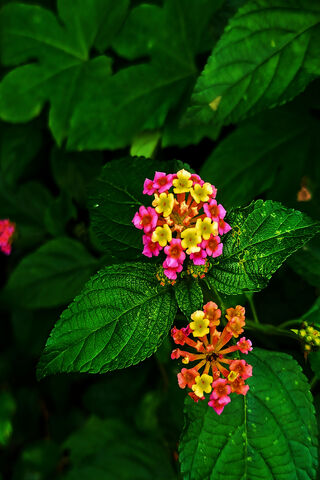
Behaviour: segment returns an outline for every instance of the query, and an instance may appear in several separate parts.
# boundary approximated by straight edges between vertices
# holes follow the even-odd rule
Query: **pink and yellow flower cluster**
[[[234,308],[226,309],[227,324],[221,333],[217,328],[220,323],[221,311],[214,302],[208,302],[201,311],[195,311],[191,316],[192,320],[187,327],[181,329],[173,328],[171,334],[175,343],[182,346],[187,345],[196,351],[196,353],[183,350],[179,348],[172,350],[171,359],[182,358],[182,363],[187,365],[191,362],[199,362],[191,368],[183,368],[178,375],[178,382],[181,389],[187,387],[192,391],[188,394],[196,402],[205,399],[204,393],[210,394],[208,405],[220,415],[225,407],[231,400],[229,394],[234,393],[246,395],[250,387],[245,384],[245,380],[252,376],[252,366],[242,359],[233,359],[225,356],[238,350],[245,355],[252,350],[252,343],[244,337],[240,338],[235,345],[229,347],[225,345],[233,338],[238,339],[239,335],[243,333],[245,324],[245,308],[239,305]],[[191,334],[196,340],[190,339]],[[202,374],[199,372],[203,368]]]
[[[204,265],[207,257],[217,257],[222,254],[223,246],[219,237],[232,229],[224,220],[226,211],[222,205],[217,203],[216,198],[217,189],[209,183],[205,182],[197,175],[183,169],[174,174],[167,174],[163,172],[156,172],[153,180],[145,179],[143,193],[154,197],[151,207],[141,206],[132,220],[136,228],[143,230],[143,254],[149,257],[158,256],[163,248],[166,257],[163,263],[164,273],[168,279],[175,280],[183,268],[183,264],[188,254],[194,265]]]
[[[11,246],[15,229],[15,224],[8,219],[3,219],[5,220],[0,220],[0,249],[4,254],[9,255],[11,252]]]

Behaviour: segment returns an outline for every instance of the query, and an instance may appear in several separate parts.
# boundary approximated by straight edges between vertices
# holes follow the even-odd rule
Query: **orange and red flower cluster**
[[[7,219],[3,219],[5,220],[0,220],[0,249],[4,254],[9,255],[11,252],[11,246],[15,229],[15,224],[9,220]]]
[[[204,265],[208,256],[217,257],[222,254],[223,246],[219,237],[232,229],[224,220],[226,213],[224,207],[215,200],[217,189],[209,183],[205,183],[199,176],[183,169],[174,174],[167,174],[163,172],[156,172],[153,180],[145,179],[143,194],[154,195],[152,204],[154,208],[141,206],[132,220],[136,228],[143,230],[143,254],[149,257],[158,256],[163,248],[166,255],[163,265],[165,276],[173,281],[177,278],[177,273],[181,273],[187,253],[195,265]],[[173,193],[169,192],[173,187]]]
[[[173,328],[171,334],[175,343],[182,346],[187,345],[197,351],[195,353],[179,349],[172,350],[171,359],[182,358],[182,363],[187,364],[197,361],[196,365],[191,368],[183,368],[178,375],[178,382],[181,389],[187,387],[192,390],[189,395],[196,402],[205,399],[204,393],[210,394],[208,405],[220,415],[225,407],[231,400],[229,396],[232,392],[245,395],[250,387],[245,384],[245,380],[252,376],[252,366],[242,359],[233,359],[225,356],[231,353],[238,351],[245,354],[252,350],[252,342],[242,336],[234,346],[224,347],[233,338],[238,338],[243,331],[245,324],[245,308],[239,305],[234,308],[226,309],[226,318],[228,322],[222,332],[218,331],[216,327],[220,324],[221,311],[214,302],[208,302],[201,311],[195,311],[191,316],[192,320],[187,327],[181,329]],[[189,338],[192,333],[196,340]],[[199,371],[203,368],[202,374]]]

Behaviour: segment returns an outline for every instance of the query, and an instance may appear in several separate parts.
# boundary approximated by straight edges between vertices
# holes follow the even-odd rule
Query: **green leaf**
[[[253,377],[247,381],[251,388],[245,397],[233,394],[230,402],[219,417],[205,401],[197,403],[188,398],[185,404],[186,421],[180,444],[180,459],[184,480],[220,480],[228,478],[234,480],[252,479],[269,480],[315,480],[318,461],[317,446],[317,427],[314,409],[308,383],[296,361],[286,354],[256,349],[248,356],[248,360],[253,366]]]
[[[172,323],[176,312],[176,304],[171,290],[160,286],[155,276],[157,268],[155,265],[137,263],[117,265],[106,267],[89,280],[82,292],[62,315],[51,334],[39,364],[39,377],[59,372],[79,372],[102,373],[136,364],[148,357],[160,346]]]
[[[102,154],[100,152],[66,153],[63,149],[53,148],[51,156],[51,167],[53,176],[56,183],[62,191],[64,191],[82,205],[87,204],[87,192],[88,186],[98,175],[101,169],[103,162]]]
[[[319,235],[306,245],[290,259],[289,263],[291,267],[294,271],[300,275],[311,285],[315,287],[320,287],[320,240]]]
[[[0,168],[1,178],[10,186],[16,185],[18,181],[30,168],[31,161],[34,159],[40,148],[42,140],[40,130],[34,123],[21,126],[11,125],[1,123],[0,136]]]
[[[314,77],[308,65],[316,56],[315,49],[310,48],[314,40],[319,35],[320,9],[319,4],[309,0],[302,0],[299,4],[294,0],[249,0],[230,21],[197,82],[192,98],[192,103],[187,116],[189,120],[204,123],[212,121],[225,124],[236,122],[246,116],[288,101],[302,91]]]
[[[3,297],[8,301],[23,307],[33,309],[52,307],[66,304],[69,301],[78,293],[91,274],[97,267],[97,262],[89,253],[82,244],[72,239],[66,238],[58,238],[49,241],[43,245],[36,251],[24,257],[11,275],[3,293]]]
[[[192,88],[197,76],[196,55],[202,48],[201,40],[205,34],[212,15],[220,6],[222,1],[213,2],[209,0],[165,0],[163,8],[156,5],[144,4],[132,9],[120,33],[113,42],[113,47],[119,56],[129,60],[141,59],[142,63],[124,68],[111,77],[103,80],[99,79],[88,88],[82,101],[77,108],[73,117],[68,145],[69,149],[117,149],[131,144],[135,136],[142,131],[157,129],[163,126],[169,112],[176,108]],[[146,56],[150,57],[151,61],[145,61]]]
[[[158,144],[161,137],[160,131],[156,130],[152,131],[146,131],[139,134],[134,138],[130,150],[130,155],[134,157],[134,156],[150,158],[153,158],[156,149]]]
[[[191,276],[187,276],[189,277],[181,278],[174,286],[175,296],[178,306],[185,316],[189,319],[192,313],[197,310],[201,310],[203,306],[203,295],[202,290],[197,280]]]
[[[45,216],[45,224],[48,231],[51,235],[56,236],[61,236],[65,234],[65,230],[67,224],[71,218],[76,218],[77,214],[77,211],[73,204],[71,199],[69,195],[63,192],[60,196],[55,199],[47,210]]]
[[[160,167],[158,163],[144,158],[123,158],[106,164],[97,180],[92,186],[92,193],[89,206],[91,213],[92,226],[99,239],[104,250],[111,253],[117,258],[134,259],[142,256],[142,238],[143,232],[135,228],[132,222],[134,215],[142,204],[151,206],[151,197],[143,194],[143,185],[146,178],[153,178],[156,170]],[[164,169],[170,164],[162,164],[160,169]]]
[[[169,453],[161,442],[153,437],[139,434],[126,424],[114,419],[102,420],[92,416],[82,428],[72,434],[62,446],[70,451],[71,469],[64,479],[71,480],[75,479],[82,480],[115,478],[121,480],[163,480],[173,480],[176,476],[173,471],[170,461]]]
[[[8,392],[0,392],[0,445],[5,446],[8,442],[11,436],[13,428],[12,423],[12,417],[16,409],[16,403],[12,395]]]
[[[0,116],[3,120],[13,122],[25,122],[38,115],[46,102],[50,101],[49,125],[55,139],[59,145],[67,135],[72,114],[84,91],[97,81],[103,81],[111,72],[110,59],[104,56],[89,59],[90,48],[97,42],[98,47],[105,48],[111,39],[100,30],[102,25],[107,33],[110,26],[113,32],[118,27],[107,20],[113,21],[115,15],[109,16],[110,7],[115,8],[114,15],[118,9],[122,12],[127,2],[116,2],[120,5],[116,8],[113,1],[91,0],[80,1],[68,0],[58,0],[59,19],[50,11],[34,5],[12,4],[6,5],[1,12],[0,22],[2,35],[2,63],[7,66],[15,66],[23,64],[7,74],[0,85]],[[31,59],[34,63],[28,63]]]
[[[287,258],[306,243],[320,230],[319,222],[313,220],[301,212],[283,207],[280,203],[276,202],[259,200],[251,203],[248,207],[235,209],[228,215],[227,220],[233,230],[222,239],[224,247],[222,256],[211,262],[212,266],[206,277],[207,285],[227,294],[238,294],[245,291],[259,291],[265,287],[273,274]]]
[[[281,109],[257,117],[253,120],[242,124],[219,143],[205,162],[200,171],[201,177],[215,185],[219,192],[219,199],[226,208],[245,205],[255,197],[269,189],[273,184],[278,182],[279,169],[286,165],[286,176],[281,183],[281,189],[286,181],[296,197],[296,192],[292,186],[292,176],[288,175],[287,169],[292,171],[291,165],[295,164],[295,170],[299,171],[298,165],[302,164],[305,168],[305,163],[310,147],[310,131],[318,131],[318,124],[314,125],[309,116],[304,116],[302,120],[300,115]],[[298,187],[302,175],[298,179],[297,185]]]

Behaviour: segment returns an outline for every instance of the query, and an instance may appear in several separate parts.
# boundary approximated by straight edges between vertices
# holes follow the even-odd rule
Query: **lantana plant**
[[[182,272],[187,254],[194,265],[204,265],[208,256],[215,258],[223,254],[223,245],[220,236],[228,233],[231,229],[230,225],[224,221],[226,211],[222,205],[217,203],[216,197],[217,191],[216,187],[205,181],[198,175],[183,169],[174,174],[168,174],[156,171],[153,180],[145,178],[143,193],[153,197],[152,206],[141,206],[132,220],[136,228],[143,230],[143,255],[149,257],[158,256],[163,249],[166,257],[162,264],[165,276],[169,279],[175,281],[178,273]]]
[[[185,327],[181,329],[174,327],[171,331],[171,335],[175,343],[182,346],[186,345],[194,349],[197,353],[178,349],[173,350],[170,358],[175,359],[182,357],[182,363],[189,365],[190,362],[198,362],[195,366],[188,368],[183,368],[178,375],[178,382],[181,389],[187,387],[193,391],[187,394],[196,402],[205,399],[204,393],[211,394],[208,404],[220,415],[225,407],[231,400],[229,396],[231,392],[246,395],[250,386],[245,384],[245,380],[252,376],[252,367],[244,359],[226,357],[226,355],[239,351],[245,355],[253,349],[251,341],[242,336],[236,344],[228,347],[225,346],[231,339],[239,337],[245,324],[245,308],[239,305],[234,308],[226,309],[227,324],[221,333],[216,327],[220,324],[221,312],[216,303],[210,301],[200,310],[195,311],[191,316],[192,321]],[[196,341],[189,338],[191,333]],[[203,368],[202,374],[199,372]]]

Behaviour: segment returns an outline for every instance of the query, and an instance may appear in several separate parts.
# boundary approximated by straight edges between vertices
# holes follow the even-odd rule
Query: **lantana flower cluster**
[[[220,236],[232,229],[224,220],[226,211],[222,205],[217,203],[216,199],[217,189],[209,183],[205,182],[198,176],[183,169],[174,174],[167,174],[163,172],[156,172],[153,180],[146,178],[143,193],[154,197],[152,207],[141,206],[132,221],[136,228],[143,230],[143,254],[148,257],[158,256],[163,249],[166,257],[163,263],[164,273],[169,280],[176,280],[177,276],[183,269],[183,265],[187,254],[195,265],[205,265],[207,257],[217,257],[222,254],[223,248]]]
[[[11,252],[11,246],[13,238],[13,235],[15,231],[15,224],[8,219],[3,219],[5,220],[0,220],[0,249],[4,254],[9,255]]]
[[[316,351],[320,349],[320,331],[314,328],[313,325],[309,325],[308,322],[304,321],[300,330],[296,329],[291,329],[291,331],[298,335],[301,339],[303,343],[305,358],[312,351]]]
[[[238,338],[243,332],[245,324],[245,308],[239,305],[234,308],[226,309],[227,324],[221,332],[217,330],[221,317],[221,312],[216,303],[209,301],[202,310],[195,311],[191,316],[191,321],[187,327],[181,329],[173,328],[171,334],[174,341],[177,345],[191,347],[195,352],[188,351],[177,348],[172,351],[171,358],[176,359],[182,358],[182,363],[188,366],[190,362],[198,362],[194,366],[182,369],[178,376],[178,385],[183,389],[187,387],[192,391],[187,394],[195,401],[205,400],[205,394],[210,394],[208,405],[214,409],[216,413],[220,415],[227,404],[231,402],[230,393],[246,395],[250,387],[244,382],[252,375],[252,366],[242,359],[225,356],[238,351],[245,354],[252,350],[252,342],[244,337]],[[236,344],[226,347],[227,343],[233,338],[238,339]],[[195,339],[190,338],[191,334]]]

